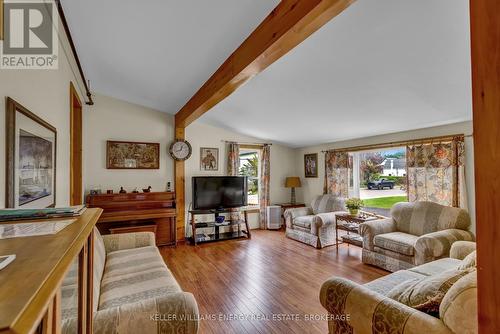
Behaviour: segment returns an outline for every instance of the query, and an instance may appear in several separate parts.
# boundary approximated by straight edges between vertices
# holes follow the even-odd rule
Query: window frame
[[[252,204],[248,203],[246,208],[254,208],[260,206],[260,199],[261,181],[260,183],[261,177],[261,164],[262,150],[262,146],[256,145],[240,145],[240,150],[239,154],[240,166],[241,164],[241,158],[242,154],[248,153],[246,154],[256,153],[258,161],[257,170],[257,176],[252,178],[257,178],[257,204]],[[241,174],[238,169],[238,176],[247,176]],[[248,202],[249,192],[247,192],[247,200]]]
[[[406,148],[403,146],[389,146],[385,147],[379,147],[371,149],[363,150],[359,150],[347,151],[350,158],[352,158],[352,168],[349,168],[349,179],[352,180],[352,188],[349,181],[349,197],[354,197],[361,198],[361,187],[362,177],[360,168],[362,160],[361,155],[368,153],[380,153],[398,148]],[[405,192],[407,198],[408,200],[408,191],[407,186]],[[407,172],[403,176],[407,177]],[[405,157],[406,160],[406,154]]]

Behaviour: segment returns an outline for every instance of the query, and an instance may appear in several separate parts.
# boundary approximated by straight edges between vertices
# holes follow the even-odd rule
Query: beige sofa
[[[449,256],[450,247],[453,242],[461,240],[474,241],[474,236],[468,229],[471,223],[469,214],[465,210],[453,207],[444,206],[431,202],[422,202],[398,203],[391,208],[391,218],[372,221],[361,224],[359,230],[363,240],[362,259],[363,263],[374,265],[392,272],[403,269],[407,269],[441,258]]]
[[[94,305],[94,334],[131,333],[197,333],[199,316],[197,304],[192,294],[183,291],[167,267],[158,249],[155,245],[155,237],[153,233],[147,232],[107,235],[101,236],[95,228],[94,251]],[[67,275],[62,285],[62,307],[63,333],[77,333],[77,266],[76,262]]]
[[[312,202],[310,207],[287,209],[284,214],[286,222],[286,237],[302,242],[317,248],[321,248],[335,244],[335,230],[336,214],[346,212],[346,210],[343,198],[336,197],[332,195],[327,194],[316,197]]]
[[[471,242],[460,241],[453,244],[450,258],[444,258],[406,270],[398,271],[364,285],[360,285],[352,281],[341,278],[332,278],[326,281],[321,288],[320,297],[321,303],[329,313],[329,334],[354,333],[435,334],[448,334],[453,333],[462,334],[477,333],[477,282],[475,266],[475,244]],[[457,270],[464,265],[468,268],[464,275],[453,283],[438,306],[438,316],[433,316],[415,309],[388,297],[397,287],[408,283],[412,284],[426,278],[433,278],[447,271]],[[469,253],[473,254],[466,258]]]

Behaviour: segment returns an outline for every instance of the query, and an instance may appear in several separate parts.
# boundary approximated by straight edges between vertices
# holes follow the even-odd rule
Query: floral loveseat
[[[325,194],[316,197],[312,202],[310,207],[287,209],[284,214],[286,222],[286,237],[302,242],[317,248],[321,248],[335,244],[335,232],[336,214],[346,212],[346,210],[343,198],[333,196],[329,194]]]
[[[450,258],[444,258],[406,270],[401,270],[363,285],[358,284],[347,279],[335,277],[328,280],[323,284],[320,293],[320,299],[321,303],[329,313],[329,321],[328,325],[330,334],[384,333],[401,334],[477,334],[477,279],[475,267],[475,244],[471,242],[460,241],[453,244]],[[398,293],[408,291],[414,294],[411,298],[419,298],[424,300],[423,304],[411,307],[391,297]],[[430,284],[431,291],[440,296],[439,303],[421,294],[416,293],[411,288],[424,282]],[[421,307],[425,304],[425,300],[429,300],[427,312],[423,311]],[[440,280],[444,275],[455,275],[452,279]],[[429,314],[429,309],[434,309],[433,314]]]
[[[462,209],[440,205],[432,202],[419,201],[408,203],[404,202],[395,204],[391,210],[391,218],[372,221],[361,224],[359,230],[363,240],[362,259],[363,263],[374,265],[392,272],[402,269],[406,269],[448,256],[452,243],[459,240],[474,241],[474,236],[468,229],[471,223],[469,214]]]

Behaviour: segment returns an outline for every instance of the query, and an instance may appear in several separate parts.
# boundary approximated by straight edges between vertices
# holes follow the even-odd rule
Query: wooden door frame
[[[496,0],[470,0],[471,55],[474,144],[475,195],[476,201],[477,268],[479,333],[500,333],[500,288],[498,282],[500,278],[500,270],[498,264],[500,256],[500,244],[498,240],[500,232],[500,156],[500,3]]]
[[[83,171],[82,162],[82,120],[82,104],[79,96],[72,82],[70,82],[69,96],[70,102],[70,183],[70,205],[74,205],[83,204],[83,190],[82,175]],[[78,136],[80,139],[80,147],[75,150],[74,143]],[[80,113],[79,119],[80,123],[75,125],[75,113]]]

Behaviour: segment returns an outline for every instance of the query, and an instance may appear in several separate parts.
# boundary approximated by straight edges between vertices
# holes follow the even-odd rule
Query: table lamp
[[[301,182],[299,177],[287,177],[285,183],[285,187],[287,188],[291,188],[291,204],[296,204],[296,199],[295,188],[300,187],[301,187]]]

